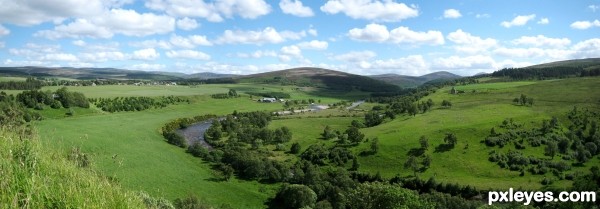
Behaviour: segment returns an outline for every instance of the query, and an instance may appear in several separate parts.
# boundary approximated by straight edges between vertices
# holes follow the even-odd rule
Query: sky
[[[90,0],[0,0],[0,66],[90,67],[117,68],[135,70],[192,73],[206,72],[236,74],[250,74],[299,67],[320,67],[364,75],[372,75],[390,73],[417,76],[439,71],[446,71],[464,76],[493,71],[508,67],[520,67],[561,60],[600,57],[600,0],[479,0],[445,1],[349,0]]]

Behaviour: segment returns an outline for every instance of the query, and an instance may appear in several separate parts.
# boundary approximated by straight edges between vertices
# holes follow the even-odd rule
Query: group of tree
[[[600,153],[600,137],[598,123],[600,114],[589,110],[579,110],[576,106],[567,115],[569,124],[566,126],[559,122],[558,117],[553,117],[549,120],[543,120],[540,126],[527,129],[511,120],[505,120],[500,127],[490,129],[490,135],[483,141],[487,146],[494,147],[496,146],[501,147],[508,145],[513,144],[517,150],[527,149],[529,146],[534,147],[543,147],[544,155],[549,158],[541,158],[530,156],[524,156],[522,151],[511,151],[507,153],[502,153],[495,150],[489,153],[489,161],[496,163],[502,168],[523,172],[528,171],[532,174],[542,175],[548,173],[552,173],[556,178],[561,179],[568,178],[565,172],[570,170],[572,165],[582,165]]]
[[[178,103],[183,102],[189,102],[189,100],[181,97],[171,96],[162,96],[157,98],[147,97],[126,97],[104,98],[95,98],[89,99],[96,107],[100,108],[104,111],[114,113],[112,112],[133,111],[140,111],[152,108],[163,108],[169,105]]]
[[[494,77],[508,77],[515,80],[533,80],[531,79],[541,80],[555,78],[580,77],[578,76],[595,76],[599,75],[597,68],[593,69],[587,69],[583,66],[572,67],[568,66],[558,66],[554,67],[548,67],[526,68],[507,68],[497,71],[493,72],[491,75]]]
[[[41,120],[42,116],[38,112],[32,111],[28,109],[17,101],[13,95],[8,95],[3,90],[0,94],[0,126],[10,129],[14,127],[22,126],[24,124],[33,120]]]
[[[44,106],[50,106],[51,108],[58,109],[62,107],[66,108],[75,107],[89,108],[89,103],[85,96],[79,92],[74,92],[68,91],[67,87],[63,87],[55,91],[56,92],[46,91],[44,92],[35,90],[24,91],[16,95],[16,100],[21,103],[25,106],[29,108],[34,108],[39,110],[44,109]]]
[[[28,77],[25,81],[4,81],[0,82],[0,89],[7,90],[39,90],[43,85],[44,87],[44,82],[36,79],[32,77]]]
[[[212,94],[211,97],[215,99],[222,99],[235,98],[240,97],[235,89],[229,89],[228,93],[224,93]]]
[[[531,106],[534,104],[534,99],[531,97],[527,97],[526,95],[522,94],[520,95],[522,96],[513,99],[513,103],[518,104],[524,106],[528,105]]]

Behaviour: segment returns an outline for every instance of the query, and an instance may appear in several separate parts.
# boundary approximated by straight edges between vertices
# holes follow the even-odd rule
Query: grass
[[[24,81],[27,79],[24,77],[0,77],[0,82],[5,81]]]
[[[66,159],[67,153],[48,148],[41,145],[36,135],[24,135],[17,132],[14,128],[9,129],[1,128],[0,133],[0,170],[2,174],[0,196],[0,208],[145,208],[144,204],[138,195],[124,189],[89,169],[76,167],[74,163]]]
[[[143,190],[155,196],[163,196],[172,200],[194,194],[215,205],[223,203],[227,203],[236,208],[254,208],[261,207],[266,198],[271,196],[273,187],[269,185],[261,185],[257,182],[237,180],[226,182],[215,181],[209,165],[188,154],[182,149],[166,143],[158,131],[162,125],[176,118],[207,114],[230,114],[233,110],[246,111],[280,108],[281,104],[265,104],[252,101],[247,98],[230,99],[226,102],[204,96],[195,98],[192,104],[173,105],[163,109],[155,109],[139,112],[133,112],[85,115],[58,119],[49,119],[41,121],[36,124],[42,136],[43,144],[63,150],[68,149],[73,146],[80,146],[83,151],[91,154],[92,161],[101,172],[118,180],[124,187],[135,190]],[[260,191],[263,186],[267,192]]]
[[[429,138],[430,148],[427,152],[434,159],[431,168],[420,174],[421,178],[435,177],[439,181],[472,185],[482,189],[493,188],[507,189],[508,187],[534,189],[540,188],[542,176],[533,176],[528,173],[523,177],[519,177],[519,172],[505,170],[488,161],[488,152],[493,149],[479,142],[489,134],[489,130],[507,118],[511,118],[527,127],[539,127],[543,119],[549,119],[553,116],[563,116],[575,106],[599,109],[600,93],[596,88],[600,85],[600,79],[595,78],[571,79],[534,82],[491,83],[454,87],[459,90],[466,90],[465,94],[453,95],[449,94],[450,87],[443,88],[422,100],[431,99],[438,104],[433,111],[413,117],[405,116],[379,126],[362,130],[369,137],[380,137],[380,150],[378,154],[366,157],[360,159],[361,170],[373,173],[379,171],[385,177],[412,175],[412,172],[403,168],[403,164],[406,160],[411,149],[419,147],[418,139],[422,134]],[[449,132],[457,134],[458,142],[455,149],[445,152],[434,152],[435,147],[443,143],[444,135]],[[512,99],[523,93],[535,99],[534,107],[525,107],[512,104]],[[533,148],[529,147],[523,151],[526,156],[531,155],[543,158],[543,147]],[[449,100],[454,105],[449,109],[438,108],[442,100]],[[570,181],[556,181],[554,187],[564,188],[570,185]],[[598,165],[600,161],[596,157],[586,165]],[[356,149],[367,149],[369,145],[365,143]],[[504,151],[513,148],[513,145],[504,147]],[[587,170],[585,166],[574,170]]]

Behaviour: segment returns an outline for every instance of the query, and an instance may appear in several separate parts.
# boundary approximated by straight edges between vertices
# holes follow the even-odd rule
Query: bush
[[[185,138],[178,134],[174,132],[163,132],[163,135],[167,142],[180,147],[185,148],[186,146],[186,142]]]

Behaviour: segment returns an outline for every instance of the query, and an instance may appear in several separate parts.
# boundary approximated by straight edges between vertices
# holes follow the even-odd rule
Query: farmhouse
[[[277,99],[275,98],[263,98],[258,100],[260,101],[258,102],[272,103],[277,102]]]

